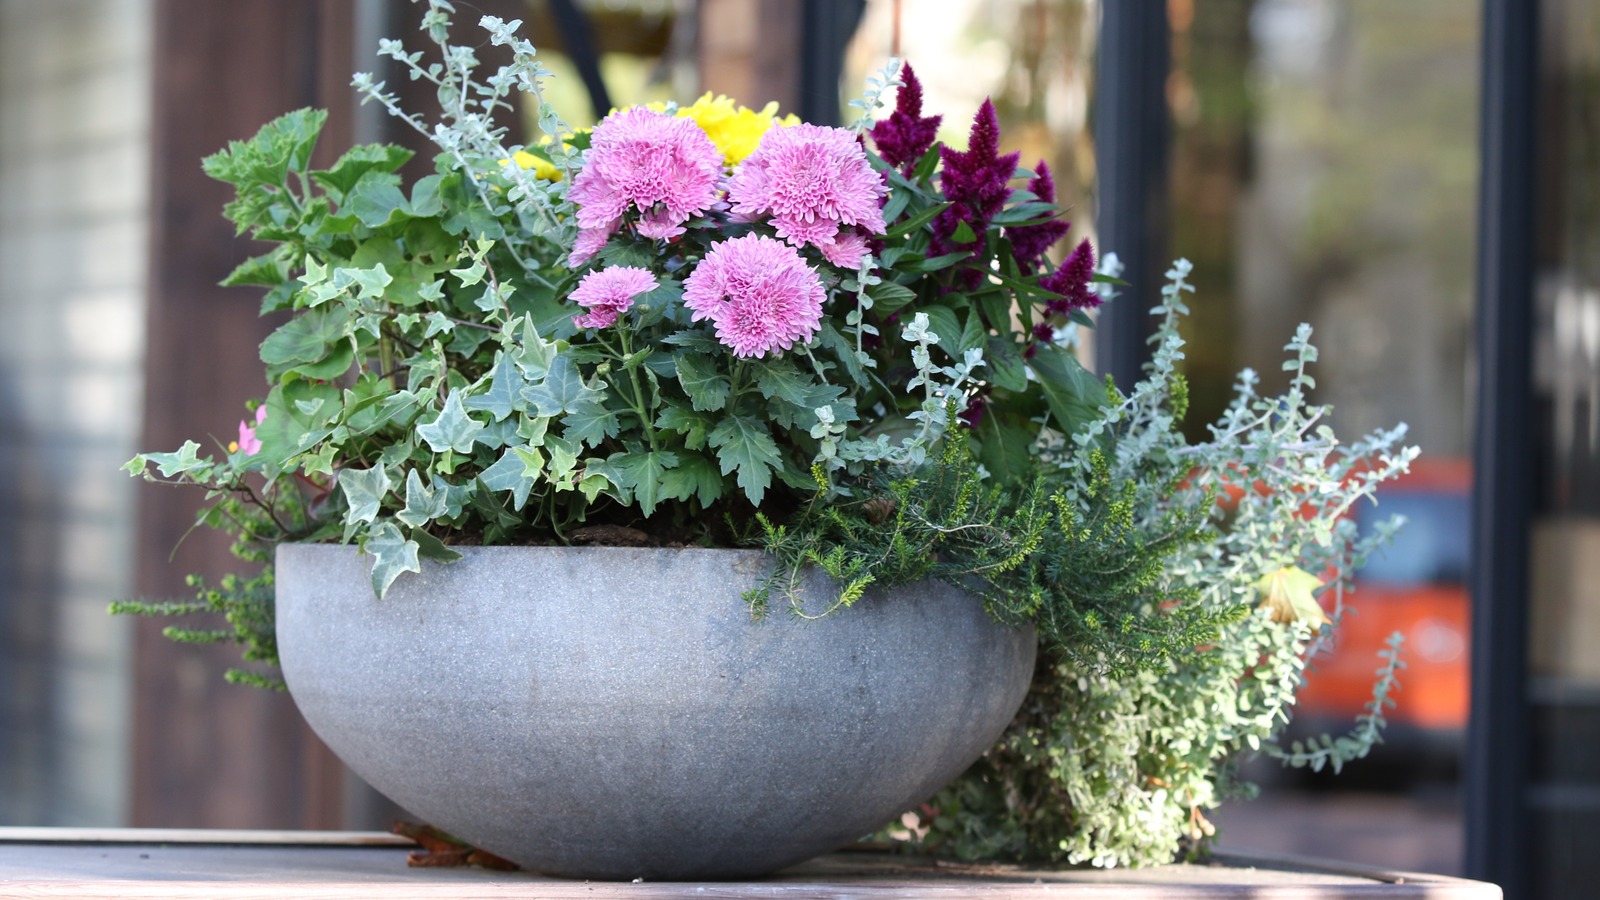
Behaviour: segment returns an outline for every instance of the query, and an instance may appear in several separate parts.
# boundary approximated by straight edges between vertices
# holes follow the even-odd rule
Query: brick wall
[[[150,0],[0,0],[0,824],[123,824],[127,804],[129,625],[105,615],[106,603],[131,590],[133,482],[116,469],[135,451],[141,404],[149,158]]]

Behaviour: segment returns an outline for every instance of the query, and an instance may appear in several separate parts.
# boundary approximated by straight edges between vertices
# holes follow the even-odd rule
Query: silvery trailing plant
[[[438,92],[439,122],[406,111],[386,85],[358,74],[356,87],[437,145],[434,172],[406,185],[398,173],[412,153],[396,146],[358,145],[324,169],[310,164],[324,113],[296,110],[203,161],[206,172],[238,191],[224,212],[241,233],[276,246],[240,264],[223,283],[265,288],[262,311],[287,317],[259,348],[267,379],[228,446],[139,454],[130,473],[204,492],[199,524],[228,530],[252,572],[196,586],[193,602],[118,604],[123,612],[222,612],[226,629],[169,628],[178,640],[236,640],[256,666],[230,678],[275,686],[270,549],[282,540],[354,542],[369,556],[375,593],[468,543],[760,546],[773,556],[772,576],[748,597],[754,614],[825,615],[797,607],[785,585],[807,565],[838,578],[842,608],[874,586],[941,577],[972,591],[997,618],[1038,627],[1043,655],[1033,692],[1010,733],[973,773],[923,811],[909,841],[957,854],[1125,863],[1164,860],[1230,788],[1229,768],[1242,752],[1275,752],[1294,765],[1343,765],[1376,741],[1393,677],[1379,679],[1371,712],[1348,737],[1275,750],[1306,660],[1339,617],[1350,574],[1384,532],[1358,536],[1345,512],[1412,458],[1399,430],[1342,446],[1309,399],[1315,351],[1304,328],[1288,346],[1291,387],[1283,397],[1258,397],[1254,375],[1241,376],[1237,400],[1204,444],[1185,441],[1181,338],[1187,263],[1173,267],[1147,377],[1124,390],[1081,366],[1074,344],[1120,281],[1085,239],[1055,261],[1066,232],[1049,169],[1002,153],[992,104],[976,112],[964,151],[940,144],[912,68],[894,64],[872,80],[851,128],[819,127],[720,98],[615,111],[590,131],[570,129],[543,97],[544,69],[514,23],[486,17],[479,24],[512,62],[486,73],[471,43],[452,42],[449,2],[428,0],[426,52],[386,40],[379,51]],[[508,129],[526,102],[542,134],[525,142]]]

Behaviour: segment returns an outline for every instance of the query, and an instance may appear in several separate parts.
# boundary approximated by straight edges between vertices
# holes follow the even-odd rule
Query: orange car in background
[[[1413,462],[1410,472],[1379,488],[1377,506],[1363,502],[1353,513],[1364,530],[1373,522],[1397,513],[1408,520],[1391,543],[1380,549],[1356,575],[1354,593],[1346,596],[1347,611],[1334,636],[1332,648],[1311,659],[1292,729],[1295,733],[1345,732],[1370,700],[1375,673],[1384,664],[1378,655],[1393,632],[1404,634],[1396,706],[1386,712],[1388,742],[1403,750],[1413,748],[1457,757],[1466,726],[1469,706],[1470,604],[1467,587],[1469,561],[1471,468],[1467,460],[1421,458]]]

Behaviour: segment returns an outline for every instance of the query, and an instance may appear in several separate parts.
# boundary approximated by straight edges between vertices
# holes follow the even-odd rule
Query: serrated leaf
[[[219,284],[223,286],[253,285],[275,287],[289,279],[289,264],[281,247],[273,252],[253,257],[244,261],[234,268]]]
[[[725,407],[731,388],[729,381],[720,371],[714,359],[695,353],[681,352],[674,355],[679,381],[695,409],[700,411],[713,412],[721,410]]]
[[[351,214],[369,228],[378,228],[398,219],[412,218],[409,202],[398,186],[395,178],[387,173],[369,172],[361,177],[348,194],[341,212]]]
[[[757,386],[765,398],[777,400],[772,409],[773,417],[782,427],[800,427],[808,430],[817,423],[815,412],[818,407],[829,406],[843,394],[844,389],[838,386],[819,383],[811,375],[800,370],[788,359],[781,359],[771,362],[756,361],[753,365]]]
[[[765,424],[749,416],[738,415],[725,418],[708,434],[708,442],[716,451],[722,475],[737,471],[737,482],[751,503],[759,506],[771,481],[772,471],[780,467],[781,459],[777,446]]]
[[[686,500],[695,495],[703,507],[708,507],[723,495],[723,480],[716,465],[700,454],[691,454],[681,458],[677,466],[666,471],[661,478],[661,499]]]
[[[461,390],[451,393],[440,413],[430,422],[416,426],[417,433],[437,454],[452,450],[464,454],[470,452],[476,437],[483,429],[483,425],[471,419],[464,410]]]
[[[310,173],[313,180],[341,202],[344,195],[366,174],[373,171],[391,173],[395,172],[414,155],[412,151],[394,145],[366,144],[356,146],[345,152],[328,170],[315,170]]]
[[[670,430],[682,434],[685,449],[696,450],[704,446],[707,434],[714,423],[714,419],[706,413],[694,410],[679,403],[668,400],[653,423],[656,428]]]
[[[369,469],[344,469],[339,473],[338,484],[347,501],[346,524],[374,521],[393,483],[390,479],[383,464],[379,464]]]
[[[661,484],[664,473],[678,465],[679,457],[675,452],[657,450],[614,453],[606,459],[608,477],[619,487],[630,492],[646,518],[652,515],[661,497]]]

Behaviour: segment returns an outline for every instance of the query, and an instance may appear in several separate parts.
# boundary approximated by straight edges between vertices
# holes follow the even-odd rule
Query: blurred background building
[[[521,19],[559,77],[554,101],[579,125],[621,104],[718,92],[828,122],[891,53],[916,65],[946,139],[963,144],[971,111],[989,95],[1001,114],[1004,147],[1050,163],[1074,232],[1128,260],[1133,288],[1103,326],[1096,351],[1106,369],[1134,371],[1160,271],[1177,255],[1197,263],[1188,362],[1197,437],[1227,401],[1237,370],[1251,366],[1272,386],[1294,325],[1310,321],[1323,354],[1317,383],[1342,435],[1407,421],[1426,459],[1384,502],[1413,524],[1367,572],[1339,648],[1315,667],[1296,728],[1337,729],[1359,710],[1382,637],[1404,631],[1409,663],[1390,741],[1338,788],[1264,769],[1266,799],[1222,812],[1225,843],[1503,879],[1515,896],[1568,897],[1600,876],[1600,765],[1586,740],[1600,725],[1600,311],[1600,5],[1592,0],[1173,0],[1120,4],[1063,0],[482,0],[460,5],[463,28],[483,13]],[[137,449],[172,447],[194,432],[227,436],[247,399],[263,391],[253,349],[268,330],[247,291],[214,286],[249,250],[217,216],[227,192],[200,175],[198,159],[289,108],[330,108],[322,154],[355,140],[416,141],[375,110],[353,105],[348,73],[374,67],[377,38],[413,36],[417,10],[403,0],[0,0],[0,824],[328,827],[372,825],[382,809],[307,732],[287,698],[221,683],[229,654],[165,643],[156,624],[104,616],[108,599],[182,595],[182,572],[224,570],[226,549],[209,533],[184,538],[197,498],[141,485],[116,470]]]

